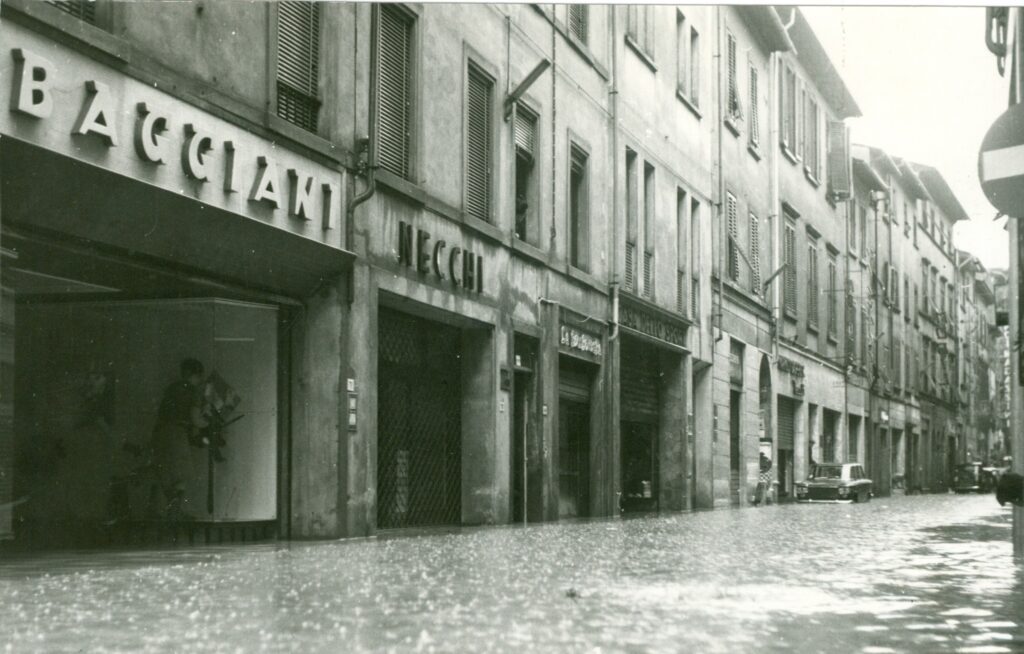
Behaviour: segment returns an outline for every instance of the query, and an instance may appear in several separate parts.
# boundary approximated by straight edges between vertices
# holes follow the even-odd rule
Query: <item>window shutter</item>
[[[677,270],[676,309],[678,313],[682,314],[686,311],[685,294],[688,276],[684,270]]]
[[[67,13],[85,22],[95,24],[96,20],[96,4],[95,0],[65,0],[61,1],[48,1],[47,3],[66,13]]]
[[[653,252],[645,249],[643,260],[643,270],[644,282],[643,295],[648,298],[651,298],[653,293],[653,275],[654,271],[653,266]]]
[[[468,69],[466,98],[465,177],[465,209],[468,214],[481,220],[490,221],[491,177],[491,108],[492,82],[471,64]]]
[[[317,129],[319,66],[319,26],[320,4],[315,2],[287,0],[278,4],[277,116],[314,133]]]
[[[400,10],[388,5],[379,5],[378,46],[378,154],[378,163],[384,169],[403,178],[408,178],[410,171],[411,115],[411,70],[412,66],[411,35],[412,23]]]
[[[514,140],[516,148],[524,154],[529,155],[532,160],[534,154],[534,150],[536,126],[536,118],[521,106],[516,109],[516,119],[514,129]]]
[[[784,298],[785,308],[795,315],[797,308],[796,283],[795,238],[795,228],[791,225],[787,224],[785,228],[784,253],[786,266],[784,274],[785,279]]]
[[[851,193],[851,180],[848,130],[845,124],[839,121],[828,121],[827,129],[828,147],[828,187],[833,200],[844,200],[849,198]]]
[[[830,255],[828,263],[828,274],[827,321],[827,331],[829,335],[834,337],[837,333],[838,312],[837,265],[836,258]]]
[[[728,254],[729,277],[733,281],[738,281],[740,269],[739,267],[738,242],[737,207],[737,199],[731,194],[727,194],[727,226],[729,239]]]
[[[568,14],[569,30],[572,35],[581,42],[587,44],[588,24],[588,6],[584,4],[572,4],[568,6]]]
[[[856,312],[854,298],[849,279],[847,279],[847,285],[845,295],[845,350],[848,363],[853,361],[857,358],[856,339]]]
[[[818,252],[816,243],[811,243],[808,247],[808,323],[816,326],[818,323],[818,297],[819,293],[818,274]]]
[[[736,42],[735,37],[731,34],[727,34],[728,96],[728,109],[729,115],[734,117],[739,114],[739,101],[737,92],[736,47]]]
[[[752,66],[749,72],[750,79],[749,118],[748,130],[750,143],[755,146],[759,146],[759,129],[758,98],[758,70]]]
[[[749,216],[750,253],[751,281],[752,291],[759,296],[761,295],[760,245],[759,240],[759,222],[757,217],[752,212]]]
[[[626,245],[625,260],[625,289],[631,292],[635,292],[636,288],[636,243],[627,241]]]

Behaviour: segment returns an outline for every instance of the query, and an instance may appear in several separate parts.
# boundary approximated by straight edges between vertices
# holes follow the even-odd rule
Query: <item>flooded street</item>
[[[0,564],[0,635],[8,651],[354,651],[544,651],[1001,652],[1024,651],[1024,574],[1011,563],[1010,515],[989,496],[928,495],[877,499],[862,505],[790,505],[582,523],[468,530],[462,533],[341,542],[13,558]]]

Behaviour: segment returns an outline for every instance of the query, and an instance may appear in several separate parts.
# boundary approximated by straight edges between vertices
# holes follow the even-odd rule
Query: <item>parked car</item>
[[[795,484],[797,502],[868,502],[872,495],[872,480],[866,477],[861,463],[823,463],[811,465],[811,472],[806,481]]]
[[[997,481],[996,469],[984,466],[980,461],[957,464],[954,479],[954,492],[959,493],[988,493],[994,488]]]

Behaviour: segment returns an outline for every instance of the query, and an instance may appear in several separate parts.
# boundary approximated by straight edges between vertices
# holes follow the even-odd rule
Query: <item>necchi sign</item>
[[[294,152],[168,94],[47,41],[12,24],[4,24],[4,36],[15,45],[4,52],[9,64],[0,66],[0,93],[8,93],[6,110],[0,110],[0,132],[52,151],[259,221],[335,247],[342,246],[338,224],[343,198],[342,173]]]
[[[398,230],[398,257],[400,263],[425,275],[431,275],[440,280],[476,293],[481,293],[483,289],[483,256],[455,245],[450,246],[445,240],[432,238],[430,233],[422,229],[414,229],[411,224],[400,220]]]

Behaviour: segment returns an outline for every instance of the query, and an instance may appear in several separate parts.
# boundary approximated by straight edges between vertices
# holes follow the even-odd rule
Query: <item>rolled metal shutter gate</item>
[[[789,398],[780,396],[778,400],[778,448],[785,450],[793,450],[795,438],[795,424],[796,402]]]

